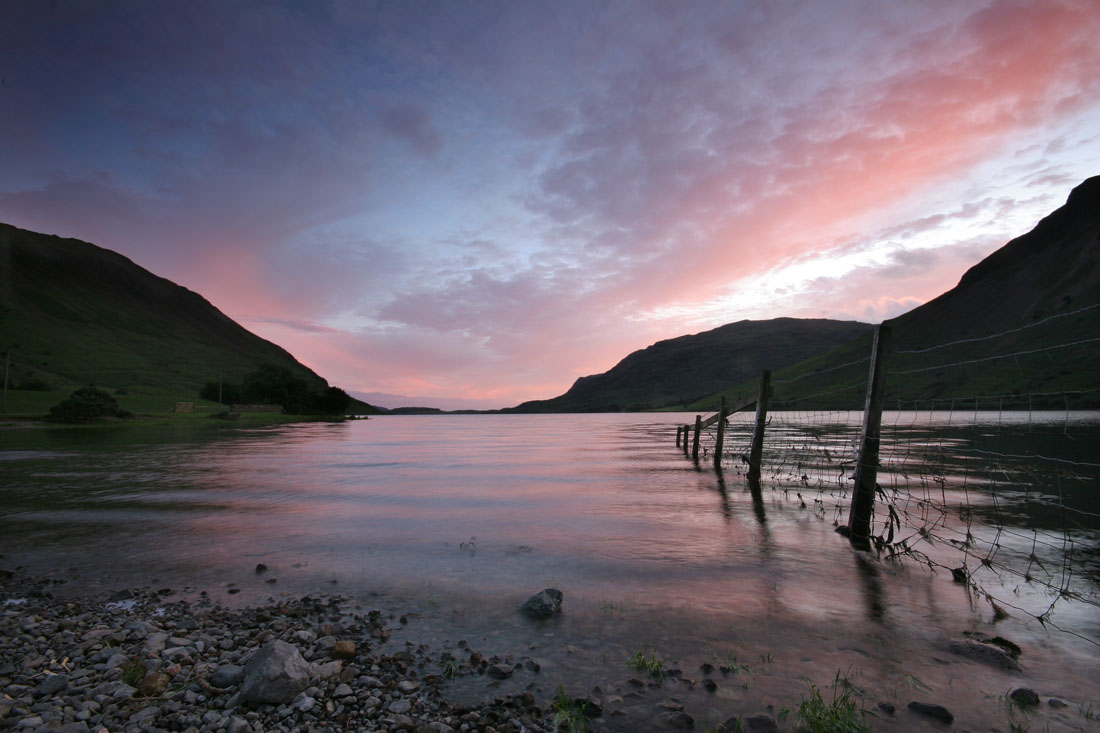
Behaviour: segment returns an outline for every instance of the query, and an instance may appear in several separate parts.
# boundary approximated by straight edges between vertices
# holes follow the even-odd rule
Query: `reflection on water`
[[[942,575],[853,552],[833,530],[844,502],[858,421],[845,414],[817,423],[774,416],[769,435],[763,485],[748,485],[734,461],[721,475],[675,449],[675,429],[685,415],[573,416],[395,416],[350,423],[289,425],[264,429],[158,433],[147,429],[6,432],[0,452],[0,553],[39,572],[78,575],[89,583],[190,585],[213,589],[236,583],[254,600],[278,592],[314,591],[335,581],[340,592],[359,594],[380,591],[412,599],[425,614],[423,633],[436,622],[441,639],[457,624],[488,635],[529,633],[513,610],[528,594],[548,585],[565,590],[568,615],[552,633],[599,639],[602,656],[647,637],[685,655],[748,645],[774,648],[800,660],[791,643],[821,646],[803,673],[831,678],[833,663],[851,663],[844,650],[873,642],[928,657],[927,644],[990,618],[988,609]],[[1015,455],[1091,456],[1099,430],[1096,421],[1053,426],[1002,415],[961,425],[897,414],[891,423],[901,448],[884,457],[883,484],[918,495],[952,485],[969,486],[974,527],[998,526],[1061,532],[1066,503],[1082,510],[1071,529],[1083,555],[1096,559],[1098,494],[1094,468],[1051,478],[1051,467]],[[1020,618],[1018,633],[1089,666],[1092,655]],[[1084,636],[1100,639],[1095,606],[1069,604],[1058,620]],[[546,650],[548,669],[575,676],[599,661]],[[1056,488],[1046,510],[1013,499]],[[983,502],[982,486],[997,484],[997,506]],[[981,451],[996,453],[998,467],[991,473]],[[251,572],[258,561],[273,569],[261,579]],[[739,423],[734,420],[726,445],[737,445]],[[1095,595],[1096,576],[1081,576]]]

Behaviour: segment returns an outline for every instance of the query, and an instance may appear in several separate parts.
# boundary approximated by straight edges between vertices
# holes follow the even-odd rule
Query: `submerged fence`
[[[878,328],[873,349],[863,358],[790,376],[762,374],[755,395],[677,429],[677,443],[688,456],[712,463],[719,471],[745,474],[751,488],[779,491],[836,526],[856,544],[887,556],[911,558],[966,585],[976,602],[987,603],[995,620],[1007,614],[1023,615],[1100,645],[1095,619],[1100,605],[1100,413],[1082,411],[1096,406],[1100,390],[1099,305],[1065,312],[987,336],[945,343],[890,349],[888,328]],[[1083,605],[1093,619],[1086,633],[1066,629],[1054,613],[1067,599]],[[1058,320],[1078,326],[1071,338],[1045,345],[1023,339]],[[950,385],[980,386],[976,393],[951,394]],[[829,402],[847,407],[862,399],[864,409],[828,409]]]

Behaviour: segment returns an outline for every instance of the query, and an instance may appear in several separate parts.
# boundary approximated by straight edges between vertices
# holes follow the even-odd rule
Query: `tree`
[[[119,409],[117,401],[108,393],[91,385],[75,391],[67,398],[57,405],[50,408],[49,419],[57,422],[74,423],[84,423],[107,417],[131,417],[130,413]]]

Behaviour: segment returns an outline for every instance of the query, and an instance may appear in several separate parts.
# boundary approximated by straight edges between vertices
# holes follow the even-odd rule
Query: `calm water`
[[[1002,558],[1030,542],[1040,559],[1062,556],[1049,547],[1073,542],[1072,589],[1086,601],[1061,600],[1051,619],[1079,636],[1050,631],[1020,612],[993,628],[989,604],[914,562],[893,563],[853,552],[833,527],[846,518],[846,462],[859,417],[842,412],[825,418],[775,417],[763,491],[752,495],[733,455],[720,478],[706,461],[697,466],[675,447],[675,426],[689,421],[688,415],[397,416],[337,424],[302,424],[259,429],[8,430],[0,434],[0,548],[6,563],[102,587],[144,586],[205,589],[224,603],[250,602],[281,594],[334,590],[419,614],[407,637],[445,646],[460,638],[479,640],[487,653],[528,652],[543,660],[542,692],[561,682],[611,685],[629,675],[622,665],[631,652],[648,643],[694,677],[702,661],[735,657],[753,670],[711,694],[695,688],[676,691],[701,724],[723,722],[728,713],[796,706],[807,685],[799,676],[827,684],[839,669],[883,699],[907,700],[906,678],[915,676],[936,690],[929,697],[972,709],[975,725],[992,715],[972,700],[1030,682],[1043,694],[1100,702],[1095,684],[1100,621],[1097,611],[1097,414],[1054,417],[1046,421],[1024,415],[896,415],[883,421],[900,436],[885,460],[883,485],[912,494],[915,513],[923,493],[965,489],[973,535],[1003,543]],[[941,648],[965,629],[1007,635],[1028,649],[1024,678],[953,658]],[[566,614],[550,624],[531,624],[514,611],[529,594],[548,585],[564,590]],[[997,591],[1028,611],[1051,599],[1008,574]],[[940,536],[967,529],[964,521],[954,516],[938,519]],[[924,548],[940,562],[953,563],[949,542]],[[728,446],[744,443],[747,426],[735,421]],[[1076,726],[1068,713],[1045,724]],[[913,722],[882,720],[877,725],[902,729]],[[261,561],[272,570],[260,577],[252,569]]]

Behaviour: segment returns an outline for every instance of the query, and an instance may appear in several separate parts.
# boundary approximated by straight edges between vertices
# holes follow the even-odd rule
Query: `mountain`
[[[1076,186],[1063,206],[1042,219],[1031,231],[1016,238],[968,270],[955,287],[931,301],[888,322],[893,334],[893,349],[887,360],[887,405],[907,409],[1012,409],[1057,408],[1094,409],[1100,406],[1100,179],[1097,175]],[[789,408],[862,408],[871,344],[870,334],[856,341],[775,374],[775,397]],[[737,385],[732,382],[690,406],[694,409],[713,409],[721,393],[750,394],[756,390],[752,383]]]
[[[238,382],[264,362],[284,368],[304,380],[311,391],[324,390],[327,382],[280,347],[244,329],[196,293],[153,274],[118,253],[82,241],[35,233],[0,223],[0,351],[10,351],[9,389],[67,394],[72,388],[92,384],[123,395],[163,398],[170,407],[172,400],[196,400],[201,387],[208,381]]]
[[[516,412],[591,412],[652,409],[690,403],[702,396],[757,376],[762,369],[789,365],[870,332],[871,325],[857,322],[816,319],[779,318],[765,321],[740,321],[697,334],[661,341],[627,356],[608,372],[579,378],[565,394],[552,399],[524,403],[510,410]]]

